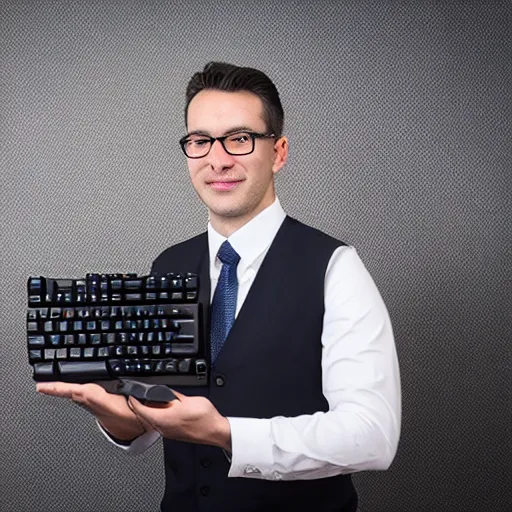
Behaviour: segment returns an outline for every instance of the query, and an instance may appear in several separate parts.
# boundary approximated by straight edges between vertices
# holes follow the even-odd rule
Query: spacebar
[[[79,381],[110,378],[105,361],[58,361],[57,366],[58,374],[65,380],[81,380]]]

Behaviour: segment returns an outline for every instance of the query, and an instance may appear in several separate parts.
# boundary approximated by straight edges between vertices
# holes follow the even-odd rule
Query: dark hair
[[[211,89],[229,92],[244,91],[252,92],[260,98],[263,104],[263,115],[268,131],[278,137],[282,136],[284,114],[278,92],[274,84],[266,74],[256,69],[236,66],[231,64],[220,62],[208,62],[202,72],[195,73],[189,81],[186,92],[185,123],[187,123],[187,114],[189,105],[194,96],[204,89]]]

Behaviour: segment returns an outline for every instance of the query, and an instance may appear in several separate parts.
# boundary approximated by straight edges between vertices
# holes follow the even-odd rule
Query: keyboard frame
[[[197,273],[169,273],[162,275],[138,275],[133,273],[103,274],[88,273],[84,279],[77,278],[67,279],[30,276],[26,285],[28,293],[26,326],[29,363],[33,370],[33,378],[36,382],[55,381],[79,383],[97,382],[108,391],[116,392],[121,378],[151,384],[164,384],[170,386],[207,386],[210,372],[209,359],[203,329],[204,322],[203,307],[199,300],[199,285]],[[161,332],[153,328],[110,328],[117,321],[134,321],[164,318],[180,326],[176,339],[186,339],[187,343],[181,343],[175,339],[139,343],[132,340],[126,343],[118,341],[121,334],[144,334]],[[69,349],[79,347],[150,346],[159,345],[169,352],[161,357],[153,355],[133,357],[111,355],[87,360],[83,356],[71,358]],[[140,370],[128,371],[117,375],[107,363],[116,361],[146,364],[164,362],[164,370],[147,372]],[[79,362],[98,362],[97,366],[102,368],[101,361],[105,361],[108,375],[81,374]],[[77,343],[74,339],[91,340],[90,335],[96,335],[101,343],[89,344]],[[67,319],[72,326],[76,320],[84,324],[82,329],[68,331]],[[114,307],[123,313],[118,317],[102,316],[107,311],[112,312]],[[152,308],[165,313],[159,316],[144,316]],[[104,344],[107,334],[113,334],[116,342]],[[106,319],[109,329],[99,328],[100,322]],[[186,360],[190,361],[191,372],[180,371],[187,366]],[[186,334],[180,334],[182,326],[189,323]],[[87,311],[93,316],[80,317],[76,316]],[[95,329],[86,329],[86,323],[97,325]],[[53,359],[45,359],[52,353],[44,350],[55,350]],[[58,349],[67,349],[60,352],[60,358],[56,357]],[[38,351],[42,360],[33,357]],[[132,288],[137,282],[141,283],[138,289]],[[56,345],[49,341],[52,334]],[[57,372],[64,367],[65,375]],[[168,369],[176,366],[176,372]],[[193,341],[189,342],[191,330]],[[149,282],[157,285],[150,288]],[[84,334],[83,338],[78,338],[78,334]],[[70,334],[77,335],[72,337],[64,337]],[[65,324],[65,330],[59,330]],[[96,366],[89,363],[89,368]]]

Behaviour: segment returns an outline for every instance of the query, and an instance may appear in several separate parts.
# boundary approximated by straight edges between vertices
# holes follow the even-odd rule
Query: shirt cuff
[[[160,434],[156,431],[152,431],[146,432],[133,440],[131,443],[126,443],[121,444],[115,441],[112,437],[101,425],[97,419],[96,422],[100,430],[109,441],[113,444],[126,452],[127,454],[135,456],[140,454],[146,451],[160,438]]]
[[[228,477],[238,477],[268,479],[272,480],[277,479],[273,471],[273,453],[271,435],[271,419],[237,418],[227,417],[230,424],[232,449],[231,454],[231,464]]]

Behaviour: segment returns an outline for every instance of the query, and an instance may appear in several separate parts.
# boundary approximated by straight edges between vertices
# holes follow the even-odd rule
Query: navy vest
[[[264,260],[218,358],[209,385],[199,388],[175,388],[185,394],[207,396],[223,416],[265,418],[277,416],[295,416],[328,410],[328,404],[322,393],[321,368],[321,338],[324,308],[324,281],[327,265],[335,249],[344,243],[286,216]],[[357,507],[357,496],[349,474],[314,480],[273,481],[250,478],[228,478],[229,463],[221,448],[163,439],[166,485],[161,507],[162,512],[226,512],[277,511],[354,512]],[[171,272],[195,272],[199,274],[200,299],[205,306],[203,318],[205,340],[209,339],[209,322],[208,307],[210,299],[209,260],[207,233],[203,234],[165,250],[155,261],[152,268],[153,275]]]

